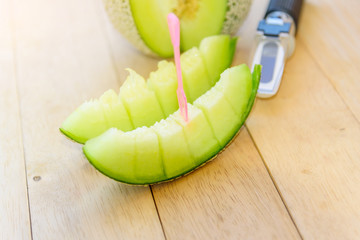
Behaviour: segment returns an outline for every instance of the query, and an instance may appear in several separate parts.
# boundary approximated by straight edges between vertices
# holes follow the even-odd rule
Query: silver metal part
[[[291,56],[295,48],[295,25],[292,17],[286,13],[277,11],[269,14],[268,15],[265,20],[267,25],[272,26],[278,25],[282,26],[286,23],[290,23],[290,29],[288,33],[282,32],[275,36],[273,35],[267,35],[262,31],[258,31],[255,39],[256,43],[256,48],[253,52],[252,70],[256,64],[260,64],[263,66],[262,70],[262,74],[257,96],[263,98],[267,98],[276,94],[279,88],[285,64],[285,60]]]

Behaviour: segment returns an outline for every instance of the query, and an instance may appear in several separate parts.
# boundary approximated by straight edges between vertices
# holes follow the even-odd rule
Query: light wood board
[[[66,117],[82,102],[98,96],[110,87],[117,90],[127,76],[126,67],[131,67],[146,78],[156,67],[158,59],[145,56],[133,48],[111,25],[100,0],[85,1],[57,0],[0,0],[0,126],[0,239],[327,239],[358,239],[360,235],[360,103],[359,93],[360,36],[359,1],[350,1],[345,4],[341,1],[311,0],[306,1],[301,15],[296,50],[293,57],[287,62],[280,91],[275,98],[257,101],[247,123],[231,146],[216,159],[187,176],[171,182],[151,187],[134,187],[115,182],[99,173],[88,163],[81,150],[81,145],[70,141],[59,132],[58,128]],[[254,0],[248,19],[237,33],[240,37],[233,65],[250,61],[250,53],[257,24],[264,14],[269,0]]]
[[[229,147],[211,162],[189,175],[176,181],[153,187],[154,194],[166,235],[168,239],[269,239],[301,239],[280,197],[277,192],[253,143],[245,128],[241,128],[240,133]]]
[[[119,88],[104,36],[101,31],[94,4],[88,1],[66,1],[62,0],[46,1],[39,0],[27,1],[18,0],[14,2],[15,10],[15,17],[17,64],[21,105],[21,112],[23,123],[25,152],[28,174],[30,206],[33,235],[34,239],[163,239],[163,233],[149,187],[136,188],[117,183],[98,173],[88,162],[83,155],[80,144],[73,143],[60,134],[58,129],[64,119],[83,101],[99,95],[108,88]]]
[[[359,79],[360,73],[360,43],[359,39],[360,31],[360,19],[358,15],[360,8],[360,1],[347,1],[346,4],[342,1],[338,0],[333,1],[319,0],[308,0],[305,5],[301,20],[302,24],[300,25],[298,37],[303,42],[312,58],[315,60],[315,67],[320,69],[326,77],[333,85],[336,91],[360,122],[360,83]]]
[[[305,239],[356,239],[355,235],[360,237],[360,144],[360,124],[338,94],[325,74],[318,68],[316,63],[304,46],[301,40],[298,39],[296,51],[293,57],[287,64],[281,88],[276,98],[258,101],[254,110],[247,122],[247,126],[277,185],[300,232]]]
[[[250,132],[257,147],[301,234],[304,239],[357,239],[360,235],[360,163],[360,148],[359,101],[357,91],[359,85],[357,67],[360,63],[358,42],[359,34],[359,18],[355,17],[358,3],[354,0],[345,5],[340,1],[315,1],[305,1],[300,20],[295,52],[286,65],[281,87],[277,96],[271,99],[258,101],[247,123]],[[236,62],[249,61],[252,41],[250,36],[254,35],[258,20],[262,17],[266,9],[267,0],[253,2],[257,8],[256,16],[247,20],[246,26],[238,31],[243,37],[240,41]]]
[[[12,9],[11,2],[0,0],[0,96],[0,230],[0,239],[31,239],[30,219],[29,214],[26,181],[26,173],[22,142],[22,135],[19,111],[19,105],[16,81],[16,74],[12,28]]]

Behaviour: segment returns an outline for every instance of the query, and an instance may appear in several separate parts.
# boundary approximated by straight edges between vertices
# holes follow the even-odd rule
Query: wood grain
[[[360,1],[349,1],[345,3],[339,0],[330,1],[322,0],[308,0],[305,4],[301,18],[301,23],[299,29],[298,37],[304,43],[310,54],[315,60],[317,68],[321,69],[325,76],[329,79],[340,96],[360,122],[360,83],[359,79],[360,71],[359,65],[360,61],[360,43],[359,39],[360,33],[360,18],[358,17],[360,6]]]
[[[305,2],[299,25],[296,52],[286,65],[281,87],[277,96],[268,100],[258,100],[252,114],[247,122],[247,126],[290,212],[304,239],[357,239],[360,235],[360,206],[359,173],[360,169],[359,156],[360,147],[359,116],[358,82],[359,48],[358,36],[360,36],[356,14],[358,2],[354,1],[348,4],[338,1],[313,0]],[[257,0],[253,4],[257,11],[252,11],[244,26],[239,32],[240,36],[235,62],[250,61],[250,49],[258,20],[262,18],[267,6],[268,0]]]
[[[30,208],[32,216],[32,227],[34,239],[164,239],[163,233],[149,187],[136,188],[118,183],[101,175],[87,162],[81,150],[81,145],[72,142],[61,135],[58,129],[64,119],[83,101],[99,95],[109,88],[119,87],[104,36],[101,31],[98,17],[93,3],[88,1],[56,0],[52,1],[36,0],[28,1],[16,0],[14,4],[15,8],[15,21],[17,62],[22,118],[23,122],[25,154],[28,170]]]
[[[301,239],[277,192],[264,165],[245,128],[243,128],[239,135],[231,145],[215,159],[211,162],[187,176],[169,183],[153,187],[154,195],[166,235],[168,239]]]
[[[0,96],[0,190],[0,239],[31,239],[30,221],[28,207],[25,161],[23,153],[22,136],[19,111],[19,105],[17,93],[13,46],[11,26],[12,24],[11,19],[12,7],[9,1],[0,0]]]
[[[319,239],[358,239],[360,235],[360,103],[359,90],[360,39],[359,1],[350,1],[345,4],[339,0],[306,0],[300,21],[296,52],[286,65],[283,79],[278,96],[268,100],[258,100],[247,122],[247,129],[243,128],[233,144],[215,160],[189,175],[175,181],[153,187],[154,201],[150,188],[128,186],[112,181],[96,171],[83,156],[80,145],[70,141],[59,133],[58,128],[67,115],[85,100],[96,97],[109,88],[118,88],[127,75],[125,68],[130,66],[145,77],[156,68],[157,59],[145,56],[133,48],[109,23],[100,0],[85,1],[57,0],[50,1],[40,0],[0,0],[0,126],[0,185],[0,239],[101,239]],[[234,64],[250,62],[250,52],[257,23],[263,16],[269,0],[254,0],[249,16],[238,33],[240,37]]]
[[[318,68],[317,64],[309,54],[302,41],[298,40],[295,54],[287,64],[284,75],[282,84],[276,97],[268,100],[259,100],[247,122],[251,134],[267,165],[290,212],[304,239],[357,239],[360,235],[360,146],[360,124],[344,103],[322,71]]]

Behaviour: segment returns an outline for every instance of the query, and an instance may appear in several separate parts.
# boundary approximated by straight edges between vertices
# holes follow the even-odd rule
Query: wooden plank
[[[182,178],[166,184],[154,186],[153,190],[158,209],[166,235],[168,239],[301,239],[273,184],[258,153],[245,128],[243,128],[239,135],[231,145],[214,160],[196,171]]]
[[[153,191],[167,239],[262,239],[270,237],[281,239],[299,239],[299,235],[288,214],[252,142],[244,128],[240,135],[229,149],[213,162],[185,177],[169,183],[154,186]],[[111,25],[103,9],[99,8],[103,21],[113,57],[120,79],[126,74],[123,69],[124,65],[128,65],[145,76],[156,67],[157,59],[140,55]],[[131,54],[136,57],[130,61],[122,56],[126,54]],[[255,6],[251,11],[255,12],[259,1],[255,1]]]
[[[268,100],[259,100],[247,123],[250,132],[267,165],[290,212],[304,239],[357,239],[360,235],[360,161],[360,124],[349,110],[324,74],[310,55],[302,41],[298,40],[295,54],[286,66],[282,84],[276,97]]]
[[[356,80],[358,75],[356,66],[360,64],[358,42],[353,39],[358,39],[359,34],[356,22],[360,19],[349,13],[357,10],[355,1],[345,5],[338,2],[320,1],[305,1],[298,34],[296,52],[286,65],[283,80],[278,95],[270,100],[258,100],[255,109],[247,122],[247,126],[277,186],[304,239],[357,239],[359,235],[360,202],[359,183],[359,145],[360,139],[359,126],[349,110],[359,119],[358,114],[359,101],[357,92],[358,84]],[[257,23],[265,11],[267,0],[253,1],[258,12],[252,12],[255,16],[247,19],[243,28],[239,32],[242,37],[238,46],[237,61],[250,61],[251,36],[254,36]]]
[[[298,36],[309,50],[310,54],[315,60],[317,65],[331,82],[337,91],[360,122],[360,81],[358,81],[360,73],[359,62],[360,64],[360,18],[357,16],[360,8],[360,1],[349,1],[345,3],[339,0],[332,1],[320,0],[308,0],[305,4],[301,18],[301,23]]]
[[[252,114],[247,122],[247,126],[290,212],[304,239],[357,239],[359,235],[360,212],[359,173],[359,145],[360,139],[359,126],[349,110],[359,119],[358,81],[359,49],[359,29],[355,27],[359,25],[356,13],[358,2],[354,1],[344,4],[339,1],[305,1],[297,39],[297,47],[295,55],[287,63],[281,87],[277,96],[268,100],[258,100]],[[265,12],[267,0],[257,0],[252,5],[258,10],[251,13],[253,17],[247,19],[244,26],[239,32],[241,36],[236,61],[250,61],[251,40],[255,33],[257,22]]]
[[[21,99],[21,112],[23,119],[24,141],[28,172],[30,206],[34,239],[164,239],[163,233],[151,193],[149,188],[127,186],[109,179],[99,173],[87,162],[81,150],[81,145],[71,142],[59,133],[58,128],[68,114],[83,101],[92,97],[97,97],[108,88],[118,88],[116,76],[105,39],[100,29],[99,19],[93,2],[85,1],[57,0],[52,1],[38,0],[29,1],[15,0],[15,7],[17,54],[17,64],[19,75],[19,88]]]
[[[30,219],[29,216],[27,190],[25,162],[23,152],[22,135],[19,111],[19,103],[17,95],[14,54],[13,48],[11,22],[11,14],[12,10],[10,1],[0,0],[0,96],[0,190],[0,239],[31,239]]]

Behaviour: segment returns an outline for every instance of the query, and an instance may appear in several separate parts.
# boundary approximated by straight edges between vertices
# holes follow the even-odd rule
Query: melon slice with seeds
[[[109,17],[115,28],[125,36],[133,45],[146,54],[164,57],[171,57],[173,53],[166,19],[167,15],[171,12],[177,15],[180,19],[181,35],[181,50],[185,51],[193,47],[198,45],[203,38],[213,35],[224,34],[235,34],[246,17],[251,5],[252,0],[104,0],[105,7]]]

